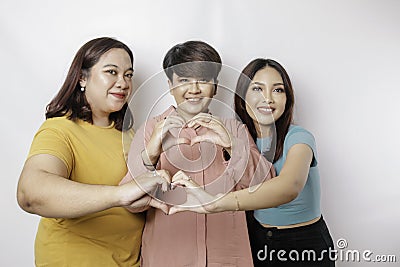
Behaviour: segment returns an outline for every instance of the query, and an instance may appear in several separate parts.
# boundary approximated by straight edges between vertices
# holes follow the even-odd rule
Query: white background
[[[386,264],[373,264],[338,261],[337,266],[398,266],[400,259],[400,234],[398,228],[400,224],[399,193],[400,164],[399,111],[400,87],[400,2],[395,0],[307,1],[170,1],[29,1],[0,1],[0,15],[1,139],[1,199],[0,266],[33,266],[33,246],[39,217],[25,213],[17,205],[15,195],[18,178],[33,137],[44,118],[45,106],[60,88],[73,57],[82,44],[95,37],[110,36],[125,42],[135,51],[135,87],[161,71],[161,62],[168,49],[177,43],[189,40],[204,40],[218,49],[225,64],[240,70],[253,58],[264,57],[276,59],[284,65],[292,79],[296,96],[296,122],[313,132],[317,141],[322,185],[322,203],[323,213],[334,239],[346,238],[349,250],[370,250],[375,254],[396,254],[398,263]],[[152,97],[166,91],[166,83],[147,93],[148,97],[141,100],[143,106],[152,106]],[[135,107],[134,114],[137,122],[143,121],[145,114]]]

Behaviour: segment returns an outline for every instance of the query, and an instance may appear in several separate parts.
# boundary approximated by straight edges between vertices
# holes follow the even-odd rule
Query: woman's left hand
[[[230,152],[232,145],[232,138],[230,132],[226,128],[219,118],[210,114],[206,113],[199,113],[187,122],[187,127],[193,127],[197,125],[203,126],[209,130],[207,133],[194,137],[191,141],[191,145],[204,141],[213,143],[222,146]]]
[[[171,185],[173,189],[174,187],[180,186],[184,188],[187,194],[187,201],[183,204],[170,207],[169,212],[170,215],[183,211],[191,211],[204,214],[209,213],[218,212],[217,208],[216,201],[223,195],[219,194],[215,196],[208,193],[199,185],[195,182],[187,175],[183,171],[179,171],[173,176]]]

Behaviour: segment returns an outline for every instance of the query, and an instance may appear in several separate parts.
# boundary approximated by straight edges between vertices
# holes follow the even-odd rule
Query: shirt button
[[[268,231],[267,234],[268,237],[272,237],[273,234],[272,231]]]

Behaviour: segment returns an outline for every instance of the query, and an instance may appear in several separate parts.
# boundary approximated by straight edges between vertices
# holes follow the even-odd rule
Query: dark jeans
[[[330,259],[330,253],[334,259],[334,252],[329,252],[334,250],[334,245],[328,229],[325,222],[322,217],[316,222],[310,225],[286,229],[277,229],[276,227],[266,228],[261,225],[252,215],[252,213],[248,213],[247,217],[249,234],[252,251],[254,267],[273,266],[285,266],[301,267],[322,266],[331,267],[335,266],[335,261]]]

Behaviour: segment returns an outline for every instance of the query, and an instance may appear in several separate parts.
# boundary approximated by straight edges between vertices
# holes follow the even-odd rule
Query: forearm
[[[232,203],[238,203],[240,207],[240,210],[249,210],[262,209],[274,207],[287,203],[295,199],[303,189],[308,177],[309,169],[313,155],[311,150],[306,144],[297,144],[290,149],[287,155],[285,164],[280,172],[280,175],[272,179],[266,181],[259,185],[252,186],[252,187],[235,192],[235,195],[233,193],[229,193],[226,198],[222,198],[218,204],[220,210],[232,210]],[[234,197],[236,194],[237,202]]]
[[[135,177],[141,174],[150,170],[154,169],[153,165],[157,164],[158,159],[160,154],[156,154],[151,150],[147,149],[147,145],[149,141],[151,134],[153,130],[153,123],[147,122],[139,128],[135,136],[132,141],[128,156],[128,168],[131,174]]]
[[[114,207],[119,205],[119,201],[117,195],[117,186],[93,185],[78,183],[53,174],[38,171],[31,174],[30,179],[25,179],[18,185],[18,202],[22,209],[30,213],[37,214],[44,217],[69,218],[77,217],[104,210],[108,208]]]
[[[226,211],[228,210],[233,211],[238,209],[241,210],[252,210],[270,208],[278,206],[289,202],[296,198],[298,193],[296,186],[289,181],[284,181],[278,177],[267,181],[259,185],[233,192],[228,193],[217,202],[216,209],[218,211]]]

